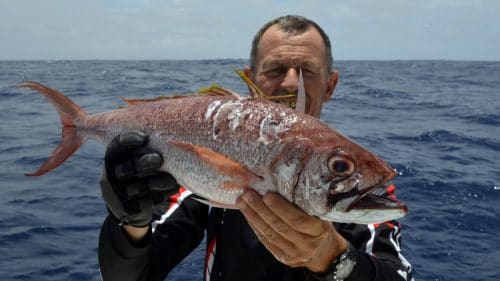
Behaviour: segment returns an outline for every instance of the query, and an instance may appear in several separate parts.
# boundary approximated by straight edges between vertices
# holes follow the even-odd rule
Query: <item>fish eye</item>
[[[335,176],[342,177],[346,177],[350,175],[354,172],[355,168],[354,162],[352,160],[345,156],[341,155],[336,155],[332,157],[331,157],[328,162],[328,167],[331,173],[332,172]]]

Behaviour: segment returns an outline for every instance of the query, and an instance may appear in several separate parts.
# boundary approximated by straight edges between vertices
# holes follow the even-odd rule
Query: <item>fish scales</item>
[[[304,128],[318,128],[326,126],[312,118],[299,119],[294,110],[275,106],[264,100],[236,100],[232,98],[210,97],[191,97],[193,98],[163,100],[152,103],[146,103],[105,113],[88,116],[75,125],[86,138],[95,139],[107,145],[118,134],[135,130],[139,130],[151,136],[150,145],[164,156],[165,162],[161,169],[174,174],[179,183],[185,186],[192,186],[191,190],[200,195],[214,200],[233,204],[243,190],[228,189],[218,190],[223,181],[231,180],[231,176],[224,176],[197,159],[195,155],[169,143],[173,141],[194,144],[219,152],[242,164],[259,175],[264,175],[263,167],[269,167],[278,154],[283,153],[283,148],[291,132],[308,132]],[[293,187],[289,186],[287,190],[276,189],[276,184],[265,181],[253,186],[259,192],[273,191],[281,193],[293,202]],[[209,113],[209,110],[214,103],[219,105]],[[231,125],[237,119],[237,126]],[[200,190],[195,189],[200,186]]]

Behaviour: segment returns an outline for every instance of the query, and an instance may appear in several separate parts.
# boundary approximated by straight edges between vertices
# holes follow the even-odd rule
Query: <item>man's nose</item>
[[[298,73],[296,69],[294,68],[289,68],[281,84],[281,87],[289,92],[293,92],[297,91],[298,87],[299,78],[298,77]]]

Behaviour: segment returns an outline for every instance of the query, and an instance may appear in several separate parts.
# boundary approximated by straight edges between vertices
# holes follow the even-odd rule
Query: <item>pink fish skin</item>
[[[88,139],[94,139],[106,145],[118,134],[138,130],[150,135],[150,146],[160,152],[165,160],[161,169],[172,174],[180,184],[199,196],[206,198],[205,202],[216,206],[235,207],[235,202],[245,188],[252,188],[262,194],[270,191],[279,193],[305,212],[330,221],[353,223],[377,223],[402,217],[407,213],[407,206],[396,199],[377,195],[397,173],[375,154],[341,134],[318,119],[273,102],[260,99],[245,99],[234,96],[201,96],[171,99],[149,100],[131,103],[129,107],[92,115],[88,114],[71,100],[58,91],[33,81],[26,81],[18,87],[33,89],[45,96],[54,106],[59,113],[62,125],[61,142],[37,171],[27,176],[39,176],[49,172],[64,162]]]

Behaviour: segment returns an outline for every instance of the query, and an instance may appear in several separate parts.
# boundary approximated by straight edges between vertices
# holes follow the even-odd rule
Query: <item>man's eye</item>
[[[271,77],[275,77],[279,76],[283,74],[283,69],[279,68],[275,68],[277,69],[273,69],[266,71],[265,70],[265,75]]]
[[[302,69],[303,76],[306,78],[312,78],[316,76],[318,74],[314,71],[309,69]]]

